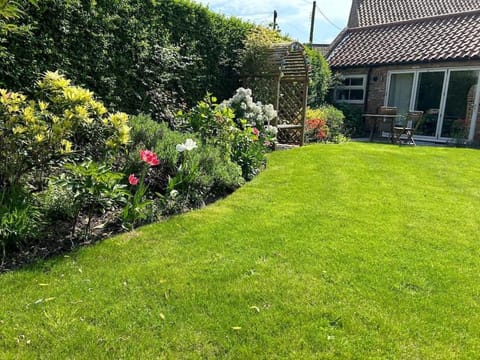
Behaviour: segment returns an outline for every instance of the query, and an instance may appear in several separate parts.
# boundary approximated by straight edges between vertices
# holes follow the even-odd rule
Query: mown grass
[[[351,143],[343,145],[313,146],[271,154],[267,170],[233,195],[211,206],[107,240],[97,245],[11,273],[0,276],[0,359],[33,358],[56,359],[137,358],[330,359],[472,359],[480,355],[480,219],[478,215],[480,200],[480,156],[477,150],[430,147],[396,147],[387,145]]]

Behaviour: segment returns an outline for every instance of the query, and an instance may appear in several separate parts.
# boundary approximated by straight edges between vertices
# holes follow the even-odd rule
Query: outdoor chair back
[[[411,111],[406,114],[403,125],[394,126],[393,131],[392,142],[399,144],[405,144],[416,145],[413,137],[415,132],[418,128],[423,118],[423,111]],[[401,136],[406,135],[403,137]]]

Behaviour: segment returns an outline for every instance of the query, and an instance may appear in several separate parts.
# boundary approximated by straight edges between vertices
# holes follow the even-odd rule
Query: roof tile
[[[401,21],[462,12],[476,10],[480,9],[480,0],[388,0],[353,0],[357,2],[356,9],[351,15],[356,17],[355,22],[358,26],[366,26],[390,23]]]
[[[347,29],[328,57],[328,61],[332,67],[341,67],[434,61],[445,60],[457,60],[480,59],[480,10],[468,13],[411,21],[359,28]]]

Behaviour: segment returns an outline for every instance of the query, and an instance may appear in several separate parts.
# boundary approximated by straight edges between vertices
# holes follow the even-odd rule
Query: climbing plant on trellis
[[[259,54],[254,68],[249,69],[249,73],[244,73],[244,80],[245,86],[251,88],[255,98],[263,103],[269,103],[273,104],[278,113],[277,125],[278,129],[278,143],[303,145],[305,120],[308,93],[309,71],[308,61],[303,45],[297,42],[285,44],[274,44],[264,50]]]

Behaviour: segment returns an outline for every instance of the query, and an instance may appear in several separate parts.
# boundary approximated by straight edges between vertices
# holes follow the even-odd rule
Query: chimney
[[[360,4],[362,0],[352,0],[352,4],[349,18],[347,26],[349,28],[358,27],[359,25],[359,14]]]

